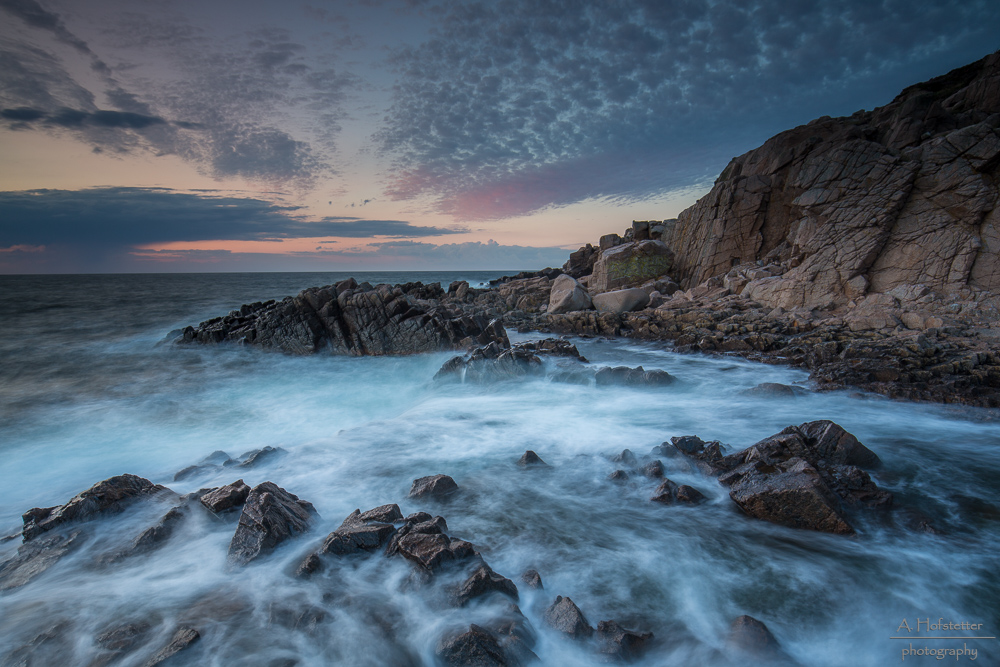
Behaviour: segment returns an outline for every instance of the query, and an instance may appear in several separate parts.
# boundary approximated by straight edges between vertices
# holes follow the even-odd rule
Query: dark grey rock
[[[409,495],[410,498],[431,498],[440,500],[448,498],[453,494],[458,491],[459,487],[456,483],[450,476],[442,474],[419,478],[413,481]]]
[[[642,657],[653,637],[652,633],[638,633],[627,630],[613,620],[598,622],[596,637],[598,642],[598,652],[604,656],[616,662],[626,663],[635,661]]]
[[[533,569],[528,569],[521,575],[521,581],[526,584],[529,588],[538,589],[542,589],[543,587],[542,580],[539,573]]]
[[[241,513],[238,526],[229,547],[229,563],[236,565],[245,565],[259,557],[268,554],[281,543],[309,529],[316,512],[310,503],[301,500],[271,482],[264,482],[251,490]]]
[[[547,465],[533,450],[527,450],[518,461],[518,465],[527,466],[539,465],[543,466]]]
[[[567,597],[557,596],[556,600],[544,613],[544,620],[549,626],[575,639],[589,638],[593,635],[594,631],[580,609]]]
[[[143,667],[156,667],[166,664],[178,654],[187,649],[200,639],[200,633],[195,629],[186,627],[182,627],[177,630],[171,639],[171,641],[143,664]]]
[[[487,564],[483,563],[461,584],[455,595],[455,602],[460,606],[465,606],[472,599],[492,593],[499,593],[507,596],[518,601],[518,593],[516,585],[509,579],[498,574],[490,568]]]
[[[71,532],[61,531],[40,537],[21,545],[14,556],[0,565],[0,591],[13,589],[25,585],[57,563],[61,558],[83,545],[84,537],[79,529]]]
[[[217,488],[201,496],[199,500],[209,510],[217,514],[242,507],[250,492],[250,487],[244,483],[242,478],[230,484]]]

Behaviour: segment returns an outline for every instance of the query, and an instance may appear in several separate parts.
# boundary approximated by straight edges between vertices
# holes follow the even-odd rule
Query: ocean
[[[883,665],[901,660],[903,648],[977,648],[979,664],[1000,664],[997,640],[897,639],[919,620],[982,623],[981,631],[950,634],[995,636],[1000,626],[1000,426],[987,411],[891,401],[846,391],[764,399],[740,393],[765,381],[809,388],[805,371],[721,356],[675,354],[668,346],[627,340],[572,339],[593,366],[637,366],[668,371],[678,382],[660,389],[554,383],[551,374],[568,361],[548,358],[541,376],[486,386],[435,383],[432,377],[453,352],[386,358],[298,357],[229,346],[177,346],[163,341],[168,332],[258,301],[341,280],[349,274],[280,273],[50,276],[0,276],[0,535],[18,533],[26,509],[57,505],[105,478],[129,472],[185,493],[242,479],[252,486],[268,480],[316,506],[319,516],[312,530],[243,569],[228,568],[225,555],[238,517],[193,516],[162,548],[111,567],[97,565],[98,557],[152,525],[171,505],[163,499],[96,522],[89,542],[27,585],[0,593],[0,665],[37,651],[35,664],[90,665],[102,653],[94,638],[116,624],[135,619],[149,627],[143,643],[113,664],[142,665],[182,624],[197,625],[201,639],[174,660],[195,665],[430,665],[443,633],[490,620],[490,605],[455,608],[435,586],[415,582],[408,561],[377,556],[339,561],[320,577],[305,581],[290,576],[296,565],[353,511],[397,502],[405,515],[422,509],[446,517],[449,534],[472,542],[495,571],[519,584],[519,606],[537,635],[534,651],[545,665],[602,665],[590,644],[567,641],[545,626],[542,615],[557,595],[572,597],[592,625],[607,619],[656,636],[640,664],[727,665],[726,637],[731,620],[746,613],[766,623],[786,654],[803,665]],[[619,465],[609,459],[627,448],[640,458],[672,436],[696,435],[741,449],[786,427],[818,419],[833,419],[883,459],[872,478],[895,495],[896,515],[920,515],[938,530],[928,533],[872,513],[856,515],[857,535],[848,537],[788,528],[745,517],[718,483],[670,457],[662,460],[669,479],[698,488],[709,500],[698,506],[666,506],[649,501],[656,482],[633,473],[624,484],[606,479]],[[219,449],[233,456],[270,445],[289,453],[238,474],[231,468],[175,483],[173,474]],[[452,475],[462,491],[445,505],[407,499],[412,479],[439,473]],[[352,274],[371,283],[487,281],[499,272]],[[514,463],[529,448],[550,465],[526,470]],[[531,567],[540,573],[544,589],[521,585],[520,574]],[[0,542],[0,561],[13,556],[21,539]],[[541,338],[509,331],[512,341]]]

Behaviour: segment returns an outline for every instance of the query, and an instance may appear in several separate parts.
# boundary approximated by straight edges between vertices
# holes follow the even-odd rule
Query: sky
[[[449,0],[282,0],[0,0],[0,273],[420,270],[520,270],[562,265],[570,251],[639,220],[670,219],[706,193],[727,162],[781,131],[823,115],[840,116],[887,103],[903,88],[1000,50],[1000,3],[995,0],[828,0],[492,0],[484,3]]]

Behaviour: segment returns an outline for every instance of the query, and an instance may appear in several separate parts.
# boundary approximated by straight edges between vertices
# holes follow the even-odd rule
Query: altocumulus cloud
[[[593,197],[640,199],[718,172],[735,150],[747,150],[777,131],[827,113],[846,113],[889,101],[883,96],[912,82],[913,73],[932,75],[980,57],[995,49],[1000,6],[995,0],[943,0],[916,4],[898,1],[842,0],[792,3],[782,0],[629,0],[581,3],[574,0],[508,0],[468,2],[442,2],[438,35],[423,44],[398,48],[392,59],[398,75],[392,106],[378,138],[384,151],[394,157],[399,171],[389,193],[400,200],[427,194],[438,198],[439,209],[465,218],[499,218]]]
[[[126,248],[148,244],[184,241],[222,240],[270,240],[335,236],[348,238],[419,237],[461,233],[467,230],[416,226],[400,220],[368,220],[352,217],[329,217],[311,221],[295,215],[298,207],[279,205],[259,199],[180,192],[165,189],[120,187],[79,190],[41,190],[0,192],[0,247],[54,246],[88,248]]]

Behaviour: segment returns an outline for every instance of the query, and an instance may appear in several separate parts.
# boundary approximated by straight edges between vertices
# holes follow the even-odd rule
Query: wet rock
[[[521,378],[542,373],[542,361],[535,353],[535,345],[518,345],[505,349],[494,343],[485,347],[473,350],[466,358],[455,357],[444,364],[433,378],[439,381],[450,380],[478,384],[483,384]]]
[[[110,651],[125,652],[140,644],[148,634],[151,626],[146,621],[134,621],[119,625],[104,631],[96,637],[96,642],[100,647]]]
[[[170,642],[143,664],[143,667],[155,667],[166,664],[172,658],[183,651],[187,649],[200,639],[200,633],[196,630],[192,628],[182,627],[175,632]]]
[[[325,566],[321,557],[317,553],[313,553],[306,556],[299,564],[294,571],[293,576],[304,579],[308,578],[317,573],[322,572]]]
[[[439,515],[427,520],[410,524],[410,532],[430,534],[443,533],[447,532],[447,525],[445,519]]]
[[[779,654],[780,646],[777,640],[764,623],[748,615],[743,615],[738,617],[732,622],[727,640],[729,646],[743,652],[762,657],[773,657]]]
[[[242,507],[250,492],[250,487],[244,483],[241,478],[231,484],[215,489],[201,496],[200,501],[207,509],[217,514]]]
[[[581,611],[569,597],[557,596],[556,600],[545,612],[543,618],[548,625],[574,639],[590,638],[594,631]]]
[[[469,313],[456,305],[440,303],[446,294],[439,286],[416,283],[367,289],[342,283],[337,286],[311,288],[279,302],[271,301],[244,305],[233,313],[184,329],[178,343],[238,343],[295,354],[313,354],[321,352],[337,355],[364,356],[402,355],[452,349],[463,349],[474,344],[485,345],[493,341],[506,348],[509,344],[503,326],[484,311]]]
[[[531,569],[527,569],[521,576],[521,581],[530,588],[535,589],[542,589],[543,587],[542,580],[537,570]]]
[[[0,591],[13,589],[25,585],[57,563],[61,558],[83,545],[84,538],[80,530],[70,532],[61,531],[35,539],[20,546],[14,556],[0,565]]]
[[[596,637],[598,642],[598,652],[604,656],[616,662],[628,663],[638,660],[647,649],[649,643],[653,637],[653,633],[638,633],[627,630],[613,620],[598,622]]]
[[[458,491],[459,487],[456,483],[450,476],[442,474],[419,478],[413,481],[408,497],[413,498],[430,498],[438,500],[442,500],[446,499]]]
[[[777,383],[762,383],[750,389],[745,390],[740,394],[760,398],[793,398],[798,395],[798,391],[793,387],[788,385]]]
[[[252,468],[260,465],[266,462],[270,462],[288,453],[284,448],[276,447],[266,446],[263,448],[257,449],[246,452],[239,457],[235,462],[224,463],[223,465],[234,465],[241,468]]]
[[[533,450],[527,450],[517,462],[521,466],[529,466],[538,465],[543,466],[547,465]]]
[[[73,628],[70,622],[65,620],[58,620],[47,629],[33,637],[27,642],[6,655],[0,657],[3,667],[48,667],[52,665],[59,665],[70,664],[73,658],[74,648],[70,640]]]
[[[679,452],[692,461],[699,470],[706,474],[716,474],[728,469],[728,465],[723,462],[725,449],[719,441],[706,442],[695,436],[671,437],[671,442],[675,450]]]
[[[618,314],[643,309],[650,301],[649,295],[645,290],[637,288],[631,288],[595,294],[592,299],[594,308],[600,313],[614,313]]]
[[[605,367],[598,370],[595,376],[596,385],[603,386],[613,385],[620,386],[649,387],[668,386],[674,382],[675,378],[665,371],[659,370],[645,371],[642,366],[634,368],[622,367]]]
[[[281,543],[300,533],[308,530],[316,513],[313,506],[281,488],[271,482],[264,482],[251,490],[241,513],[238,526],[229,547],[228,560],[233,565],[245,565],[261,556],[268,554]]]
[[[593,307],[591,298],[587,291],[575,278],[565,274],[557,277],[552,284],[547,312],[556,314],[589,309]]]
[[[396,528],[391,524],[373,522],[369,524],[354,524],[342,527],[328,535],[320,550],[322,554],[342,556],[366,552],[373,552],[383,547],[396,532]]]
[[[658,458],[644,465],[640,468],[640,472],[646,477],[654,479],[662,478],[664,475],[664,467],[662,463]]]
[[[705,496],[698,490],[688,485],[678,485],[669,479],[665,477],[661,483],[654,492],[650,500],[666,504],[682,503],[693,504],[697,504],[705,500]]]
[[[485,628],[472,624],[467,632],[441,641],[437,646],[436,655],[443,664],[452,667],[505,667],[516,664],[510,661],[507,655],[501,647],[497,638]]]
[[[398,504],[387,504],[372,509],[362,513],[358,509],[344,520],[343,525],[348,525],[352,523],[363,523],[374,521],[385,523],[394,523],[404,520]]]
[[[621,483],[626,482],[629,478],[628,474],[624,470],[618,469],[609,474],[607,478],[609,480],[617,483]]]
[[[627,448],[615,456],[610,460],[615,463],[620,463],[630,467],[637,467],[638,461],[634,454]]]
[[[174,532],[177,526],[185,519],[187,512],[183,506],[178,506],[171,509],[155,524],[136,536],[126,548],[103,556],[98,560],[103,564],[116,563],[127,558],[151,552],[155,550],[167,542]]]
[[[465,606],[472,599],[492,593],[499,593],[518,601],[518,593],[516,585],[509,579],[498,574],[485,563],[477,568],[460,586],[455,595],[455,602],[460,606]]]
[[[63,505],[49,508],[34,508],[26,512],[22,517],[24,525],[22,532],[24,542],[26,542],[49,530],[67,523],[82,521],[102,515],[118,513],[124,510],[129,504],[142,497],[148,497],[169,490],[162,486],[154,484],[148,480],[134,475],[125,474],[107,479],[79,494]]]
[[[426,512],[416,512],[405,517],[403,522],[410,523],[420,523],[432,520],[432,515]]]
[[[217,450],[207,456],[196,464],[185,468],[175,474],[173,478],[174,481],[179,481],[217,470],[220,466],[231,465],[236,463],[227,453],[221,450]]]
[[[443,565],[458,560],[463,560],[474,555],[474,550],[471,544],[465,541],[453,539],[443,534],[434,534],[409,532],[398,539],[395,546],[399,554],[417,564],[429,572],[440,569]]]
[[[843,516],[840,500],[824,481],[817,470],[804,459],[793,458],[774,466],[760,461],[750,462],[720,477],[720,482],[730,487],[730,497],[750,516],[787,526],[840,534],[850,534],[855,531]]]

